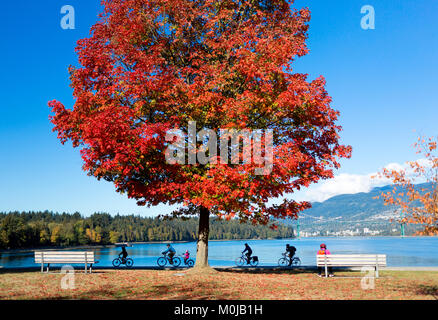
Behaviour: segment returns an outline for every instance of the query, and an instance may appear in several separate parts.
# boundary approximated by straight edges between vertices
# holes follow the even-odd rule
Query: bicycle
[[[174,256],[172,259],[172,263],[169,258],[166,254],[163,254],[163,256],[158,258],[157,263],[159,267],[163,267],[169,262],[173,267],[177,267],[181,264],[181,260],[178,256]]]
[[[292,262],[290,265],[290,259],[287,253],[282,253],[283,257],[278,260],[278,265],[284,267],[291,266],[296,267],[301,265],[301,261],[299,257],[294,257],[292,258]]]
[[[194,260],[190,258],[188,260],[187,258],[187,262],[184,258],[182,258],[182,260],[186,266],[191,267],[193,267],[195,262],[194,261]],[[180,256],[183,257],[185,256],[183,255]]]
[[[129,258],[124,258],[126,259],[120,257],[116,258],[112,261],[112,265],[117,268],[122,264],[127,265],[125,266],[129,268],[132,267],[134,263],[133,259]]]
[[[236,259],[236,265],[239,266],[239,267],[245,265],[243,264],[247,264],[248,260],[246,255],[242,254],[242,256]],[[251,256],[250,259],[249,264],[254,267],[255,267],[258,265],[259,261],[258,256]]]

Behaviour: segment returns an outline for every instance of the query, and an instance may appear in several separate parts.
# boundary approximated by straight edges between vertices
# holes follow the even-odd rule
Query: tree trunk
[[[197,252],[195,268],[209,268],[208,259],[208,249],[209,227],[209,211],[206,207],[201,207],[200,210],[199,228],[197,246]]]

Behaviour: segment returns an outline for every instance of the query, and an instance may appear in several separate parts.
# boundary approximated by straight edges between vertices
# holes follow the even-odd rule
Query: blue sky
[[[339,192],[360,190],[370,187],[367,177],[387,164],[399,164],[418,158],[411,146],[419,135],[437,135],[438,102],[436,97],[438,82],[436,76],[438,72],[437,54],[438,50],[438,2],[434,0],[413,1],[405,0],[390,1],[346,0],[342,1],[296,0],[295,7],[309,7],[312,13],[308,44],[311,53],[295,62],[296,71],[308,73],[311,79],[323,74],[327,80],[327,89],[333,100],[333,107],[341,111],[340,123],[343,127],[342,142],[353,146],[353,158],[342,161],[342,167],[336,174],[340,177],[329,185],[321,184],[298,194],[297,198],[313,200]],[[24,0],[2,3],[0,13],[0,33],[2,41],[0,53],[1,72],[0,81],[0,166],[2,182],[0,186],[0,211],[29,210],[79,211],[86,215],[99,211],[126,214],[132,213],[150,215],[169,212],[170,208],[163,206],[151,208],[137,207],[134,201],[115,193],[113,185],[89,177],[81,169],[79,150],[74,150],[69,144],[61,146],[48,120],[49,112],[47,102],[55,98],[71,108],[73,102],[67,69],[69,65],[77,65],[77,59],[74,49],[78,40],[87,36],[101,9],[99,0],[54,0],[38,1]],[[64,30],[59,26],[63,15],[59,12],[64,5],[71,5],[75,8],[76,30]],[[372,5],[375,9],[375,30],[363,30],[360,23],[363,16],[360,8],[365,5]]]

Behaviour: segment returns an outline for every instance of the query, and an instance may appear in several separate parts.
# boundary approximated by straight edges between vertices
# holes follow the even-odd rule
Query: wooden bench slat
[[[44,255],[44,256],[44,257],[59,258],[65,257],[72,258],[85,258],[85,255]],[[43,255],[36,255],[35,257],[42,257]],[[94,257],[94,255],[87,255],[87,257]]]
[[[333,257],[327,257],[327,260],[331,260],[346,261],[354,260],[355,261],[369,261],[374,260],[372,261],[378,260],[380,260],[383,261],[387,259],[383,258],[356,258],[358,259],[352,258],[345,258],[341,257],[337,258]],[[325,260],[325,258],[323,256],[322,258],[318,258],[318,260]]]
[[[352,256],[341,256],[327,255],[327,258],[338,259],[344,259],[349,260],[347,259],[362,260],[367,260],[376,259],[376,256],[360,256],[356,257]],[[384,256],[377,256],[378,259],[386,259],[386,257]],[[318,255],[322,258],[326,257],[324,256]]]
[[[81,259],[77,258],[72,259],[70,258],[45,258],[47,257],[43,258],[45,259],[37,258],[34,260],[43,261],[58,261],[62,260],[69,261],[91,261],[96,260],[93,258],[86,258],[88,259],[80,258]]]
[[[379,261],[381,262],[371,261],[360,261],[362,262],[356,261],[327,261],[328,264],[332,264],[335,263],[340,264],[345,263],[366,264],[370,263],[374,264],[378,263],[379,264],[384,264],[387,262]],[[324,261],[319,261],[318,263],[323,264],[327,263]]]
[[[379,257],[378,258],[374,257],[375,258],[353,258],[335,257],[330,257],[324,258],[326,257],[320,257],[322,258],[318,258],[318,260],[326,260],[324,259],[330,260],[347,261],[352,261],[350,260],[359,261],[369,261],[373,260],[374,261],[379,260],[383,261],[387,259]]]
[[[50,263],[63,262],[61,261],[68,262],[84,263],[87,261],[83,260],[76,260],[62,259],[58,259],[56,260],[36,260],[36,263],[42,263],[42,262],[46,263]],[[96,260],[87,260],[88,264]]]
[[[54,261],[73,261],[71,262],[75,261],[79,262],[84,261],[82,262],[89,261],[93,261],[96,259],[86,259],[88,260],[82,259],[72,259],[61,258],[57,259],[36,259],[34,260],[39,262],[43,261],[45,262]]]
[[[51,252],[35,252],[35,255],[40,255],[44,254],[45,255],[62,256],[67,255],[67,256],[72,255],[78,255],[84,256],[85,254],[86,253],[88,255],[94,255],[94,252],[68,252],[63,253]]]
[[[318,263],[354,263],[376,263],[383,264],[387,262],[382,260],[378,261],[374,260],[375,261],[369,260],[365,261],[353,260],[326,260],[328,261],[322,260],[318,260]]]
[[[352,259],[354,258],[346,259],[326,258],[328,259],[321,258],[323,259],[318,259],[318,261],[356,261],[360,262],[373,261],[386,261],[386,259]]]
[[[78,250],[78,251],[73,250],[67,251],[68,250],[64,251],[63,250],[61,251],[49,250],[47,251],[34,251],[34,253],[52,253],[57,254],[74,253],[94,253],[94,251],[82,251]]]
[[[382,261],[381,262],[371,261],[360,262],[358,261],[329,261],[325,262],[323,261],[319,261],[318,264],[326,264],[324,263],[331,264],[376,264],[383,265],[387,263]]]
[[[361,265],[370,264],[375,265],[377,264],[382,265],[386,265],[386,262],[370,262],[372,261],[367,262],[363,262],[347,261],[342,262],[340,261],[327,261],[328,266],[329,265],[331,265],[335,264],[340,265],[344,264],[346,265],[353,264],[358,265],[363,264]],[[322,262],[318,262],[318,265],[324,265],[326,262],[320,261]]]
[[[318,262],[322,262],[321,263],[326,261],[329,262],[340,262],[338,263],[345,262],[355,262],[362,263],[375,262],[384,263],[387,261],[383,260],[340,260],[332,259],[329,259],[325,260],[318,260]]]
[[[80,257],[81,256],[44,256],[44,260],[45,259],[83,259],[84,261],[85,257],[84,256]],[[40,259],[43,258],[42,256],[37,256],[36,259]],[[87,259],[93,258],[95,257],[89,256],[87,256]]]
[[[64,257],[62,256],[71,257],[85,257],[85,255],[83,254],[71,254],[61,255],[47,254],[43,254],[45,255],[43,256],[57,257]],[[38,257],[42,256],[44,255],[40,254],[36,254],[38,255],[34,255]],[[87,254],[87,258],[89,256],[94,256],[94,254]]]

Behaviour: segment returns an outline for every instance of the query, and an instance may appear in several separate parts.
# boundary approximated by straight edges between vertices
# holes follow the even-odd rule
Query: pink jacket
[[[327,255],[330,255],[330,251],[327,249],[323,250],[319,250],[318,252],[318,255],[325,255],[323,254]]]

